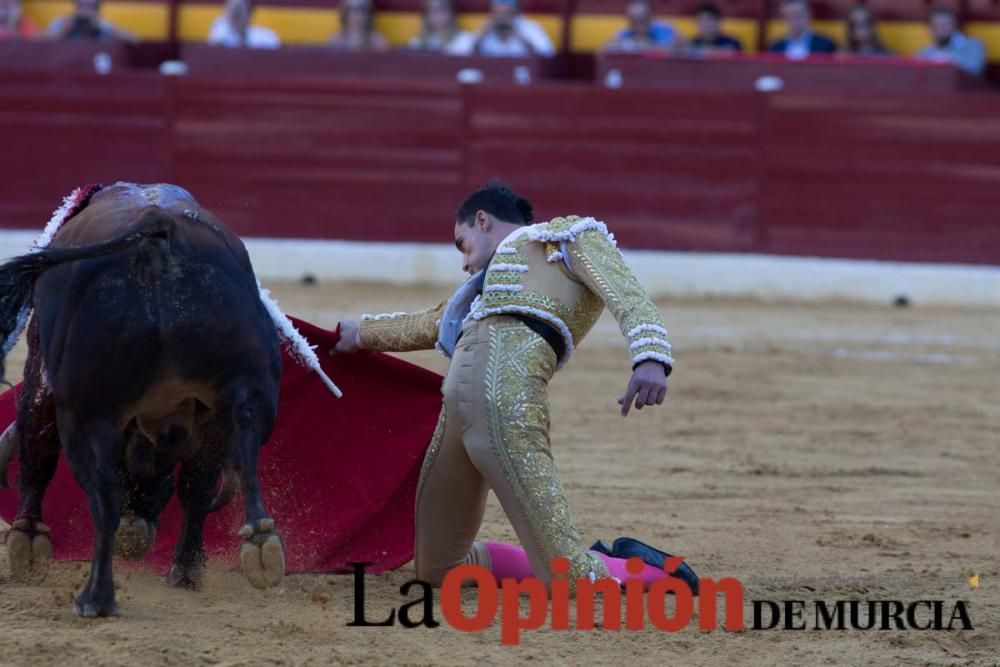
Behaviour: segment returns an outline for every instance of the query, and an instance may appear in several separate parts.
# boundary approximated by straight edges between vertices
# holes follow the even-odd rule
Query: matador
[[[455,244],[463,258],[463,270],[471,275],[448,301],[428,310],[362,316],[360,322],[341,321],[341,341],[332,353],[350,353],[362,349],[399,352],[436,348],[451,360],[442,388],[443,406],[422,466],[416,501],[415,567],[418,578],[438,585],[450,569],[465,562],[487,567],[498,580],[533,576],[550,583],[552,558],[565,557],[570,561],[569,582],[612,576],[620,581],[638,576],[625,570],[625,556],[640,556],[647,564],[640,576],[646,584],[665,575],[661,567],[667,554],[631,538],[621,538],[611,547],[601,542],[585,549],[558,474],[550,444],[550,416],[547,386],[554,373],[564,366],[607,306],[627,339],[632,374],[626,393],[619,400],[623,417],[634,407],[662,405],[674,362],[662,317],[619,253],[614,236],[596,219],[570,216],[532,225],[532,205],[501,184],[491,184],[472,193],[456,211]],[[477,540],[489,489],[493,489],[523,548],[498,542]],[[697,592],[697,576],[685,565],[675,572]]]

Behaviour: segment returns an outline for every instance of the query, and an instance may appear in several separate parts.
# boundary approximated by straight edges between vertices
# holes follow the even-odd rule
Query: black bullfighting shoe
[[[616,558],[626,559],[636,557],[640,558],[643,562],[658,569],[663,569],[666,559],[673,556],[665,552],[633,538],[625,537],[618,537],[610,547],[603,540],[599,540],[590,547],[591,550]],[[697,596],[699,592],[699,579],[694,570],[683,561],[671,575],[687,583],[693,595]]]

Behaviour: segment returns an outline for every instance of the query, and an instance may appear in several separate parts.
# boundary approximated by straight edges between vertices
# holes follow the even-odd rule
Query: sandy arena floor
[[[29,586],[12,582],[5,557],[0,558],[0,665],[275,664],[668,664],[685,665],[786,664],[919,665],[998,664],[1000,657],[1000,313],[915,307],[907,310],[839,304],[789,305],[715,301],[661,303],[679,359],[666,406],[620,418],[615,401],[628,377],[626,352],[612,320],[605,318],[552,385],[554,451],[585,539],[634,535],[682,554],[705,577],[735,576],[745,584],[748,613],[750,600],[931,599],[966,600],[975,631],[787,631],[707,632],[527,632],[518,648],[501,647],[498,624],[475,636],[450,629],[346,628],[353,610],[351,579],[325,575],[289,576],[276,590],[256,591],[238,573],[214,566],[201,594],[171,590],[153,573],[118,571],[121,618],[87,622],[73,616],[70,601],[87,572],[84,564],[57,564],[44,585]],[[275,292],[286,311],[331,327],[340,317],[431,304],[445,295],[440,289],[277,285]],[[397,588],[413,576],[410,567],[369,581],[369,607],[374,618],[402,602]],[[510,541],[514,534],[492,500],[482,535]],[[406,357],[441,372],[445,365],[433,352]],[[24,350],[20,347],[8,367],[20,368]],[[981,574],[977,589],[967,579]]]

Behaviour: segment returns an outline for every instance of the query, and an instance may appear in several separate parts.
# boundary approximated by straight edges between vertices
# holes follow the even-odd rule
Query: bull
[[[170,586],[198,589],[203,581],[206,558],[202,536],[205,519],[241,486],[246,511],[239,557],[249,582],[260,589],[278,584],[284,575],[284,543],[263,505],[258,479],[258,454],[275,424],[281,368],[280,344],[273,317],[262,300],[249,257],[240,239],[187,192],[177,186],[118,184],[96,191],[55,234],[49,246],[13,259],[0,267],[0,335],[6,355],[33,308],[28,334],[28,355],[16,423],[0,448],[0,483],[6,484],[6,461],[16,448],[20,462],[18,510],[6,543],[12,572],[19,578],[43,576],[51,556],[50,531],[42,517],[42,501],[62,450],[77,482],[86,493],[95,535],[90,575],[73,606],[85,618],[117,615],[112,556],[140,557],[153,543],[158,517],[176,488],[184,520],[167,579]]]

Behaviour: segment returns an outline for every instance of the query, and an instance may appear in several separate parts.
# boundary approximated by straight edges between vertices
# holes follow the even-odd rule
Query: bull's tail
[[[23,329],[31,308],[31,301],[36,280],[46,270],[65,263],[101,257],[123,251],[146,239],[159,236],[165,238],[170,237],[176,223],[170,215],[156,207],[149,207],[140,214],[137,224],[124,233],[102,242],[89,245],[72,247],[52,247],[18,256],[0,266],[0,381],[4,376],[4,360]]]

